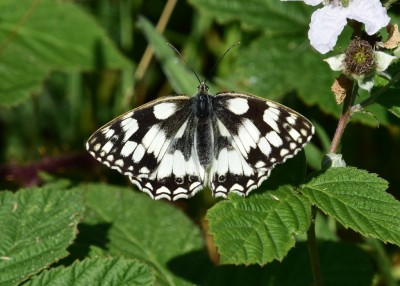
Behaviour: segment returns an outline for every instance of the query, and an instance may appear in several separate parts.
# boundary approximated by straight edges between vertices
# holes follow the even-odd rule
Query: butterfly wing
[[[310,140],[314,132],[314,127],[305,117],[287,107],[277,103],[247,94],[227,92],[219,93],[215,96],[213,105],[216,119],[213,128],[215,136],[214,153],[214,159],[209,176],[211,188],[214,196],[226,197],[229,192],[234,192],[246,196],[252,190],[258,187],[269,175],[271,170],[276,164],[284,162],[298,153]]]
[[[171,96],[156,100],[130,111],[108,123],[95,132],[87,141],[86,148],[92,156],[105,165],[114,169],[125,175],[143,191],[147,193],[154,199],[166,198],[172,200],[193,196],[203,185],[205,174],[198,162],[197,156],[193,149],[193,115],[191,115],[191,99],[186,96]]]

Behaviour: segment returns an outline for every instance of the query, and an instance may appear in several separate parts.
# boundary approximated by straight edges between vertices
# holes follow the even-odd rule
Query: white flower
[[[367,35],[372,35],[376,33],[382,28],[388,25],[390,18],[388,17],[386,9],[384,8],[379,0],[348,0],[349,2],[347,7],[343,6],[340,0],[325,1],[321,0],[280,0],[283,1],[304,1],[306,4],[315,6],[321,3],[326,3],[324,7],[319,9],[312,14],[309,32],[308,35],[311,45],[318,51],[323,54],[324,54],[332,50],[336,43],[338,37],[347,23],[347,19],[352,19],[364,24]]]
[[[370,91],[374,84],[374,79],[375,73],[384,74],[384,72],[389,66],[397,57],[389,55],[383,52],[377,51],[373,51],[374,59],[374,65],[375,63],[374,71],[366,74],[358,74],[354,72],[349,71],[346,65],[346,54],[342,54],[325,59],[325,60],[329,65],[332,70],[336,71],[340,71],[347,75],[356,80],[360,88]]]

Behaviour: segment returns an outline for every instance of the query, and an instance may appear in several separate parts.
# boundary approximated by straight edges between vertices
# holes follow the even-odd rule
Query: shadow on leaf
[[[67,250],[70,254],[66,257],[58,262],[57,265],[62,265],[67,266],[72,264],[76,260],[82,260],[88,257],[91,251],[91,247],[97,247],[101,249],[107,249],[107,245],[109,241],[108,235],[109,229],[113,226],[109,223],[101,223],[93,225],[82,223],[78,225],[78,234],[73,244],[69,246]]]

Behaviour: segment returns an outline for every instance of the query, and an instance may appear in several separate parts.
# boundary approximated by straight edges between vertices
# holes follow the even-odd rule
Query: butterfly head
[[[208,90],[209,88],[206,83],[206,80],[202,80],[197,88],[198,89],[198,93],[201,94],[209,95],[208,94]]]

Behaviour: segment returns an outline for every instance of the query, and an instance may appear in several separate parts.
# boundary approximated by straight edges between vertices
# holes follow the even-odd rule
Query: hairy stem
[[[316,286],[321,286],[323,285],[321,272],[320,267],[318,252],[317,248],[317,244],[315,232],[315,219],[317,211],[316,207],[314,205],[312,208],[312,220],[309,228],[307,231],[307,233],[308,249],[312,272],[314,282],[313,285]]]
[[[341,116],[338,123],[329,151],[329,153],[336,153],[342,137],[345,129],[350,119],[353,104],[358,91],[358,85],[353,85],[353,90],[351,95],[350,96],[346,96],[343,107]]]

